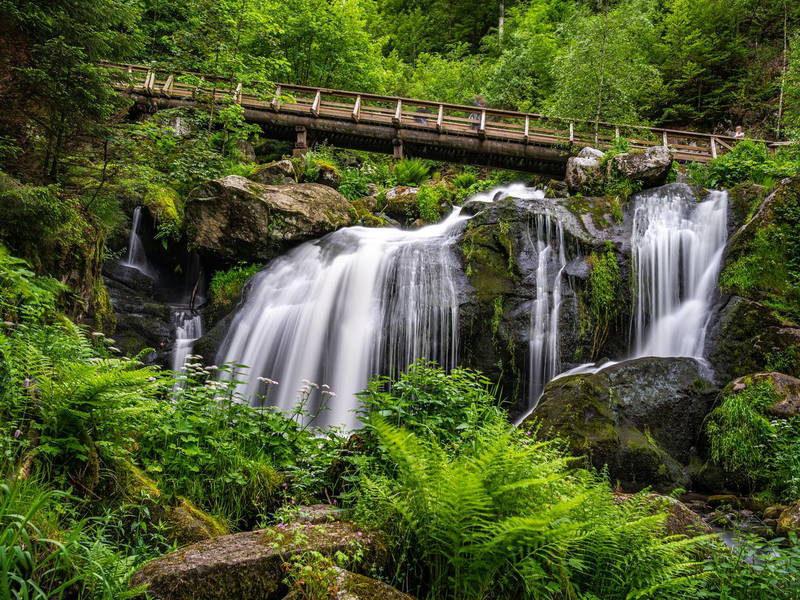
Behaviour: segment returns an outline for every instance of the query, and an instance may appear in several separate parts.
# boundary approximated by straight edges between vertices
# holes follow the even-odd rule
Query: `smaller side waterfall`
[[[135,269],[148,276],[153,277],[155,273],[150,264],[145,253],[144,247],[141,235],[142,221],[142,206],[137,206],[134,210],[132,216],[132,222],[127,255],[121,262],[122,265]]]
[[[539,396],[544,386],[560,369],[560,339],[559,322],[562,297],[563,274],[567,263],[565,250],[564,231],[559,221],[548,215],[539,214],[534,217],[531,234],[531,245],[535,247],[538,261],[536,272],[536,296],[530,316],[529,359],[529,383],[528,398],[533,403]]]
[[[636,300],[633,319],[634,357],[653,356],[679,356],[702,357],[710,307],[721,264],[721,260],[727,237],[727,192],[712,192],[707,200],[698,203],[676,194],[640,197],[635,210],[631,243],[636,280]]]
[[[173,372],[178,373],[183,372],[187,357],[191,354],[194,342],[203,335],[203,326],[202,317],[199,312],[191,309],[181,308],[176,308],[173,313],[173,320],[175,332],[175,340],[171,358],[171,368]]]

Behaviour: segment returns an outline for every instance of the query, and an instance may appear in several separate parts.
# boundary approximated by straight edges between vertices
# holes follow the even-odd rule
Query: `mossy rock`
[[[127,462],[118,466],[117,470],[121,488],[124,497],[147,507],[150,518],[154,524],[161,522],[166,524],[166,530],[168,539],[182,545],[194,543],[228,534],[229,530],[221,522],[199,509],[187,499],[180,497],[173,501],[166,497],[159,489],[157,483],[139,468]]]
[[[719,311],[709,331],[708,357],[721,381],[728,381],[755,372],[769,370],[777,370],[795,377],[800,377],[800,328],[777,317],[773,310],[761,303],[737,296],[730,296]]]
[[[152,185],[148,190],[143,199],[144,206],[148,209],[155,223],[173,222],[179,224],[182,220],[182,216],[183,208],[181,198],[177,191],[169,187]]]
[[[147,594],[159,600],[278,600],[288,592],[283,582],[284,574],[283,565],[294,557],[313,551],[329,557],[339,552],[351,555],[358,553],[360,560],[352,569],[366,572],[387,567],[390,553],[384,543],[374,534],[362,531],[345,521],[321,524],[300,523],[289,527],[277,527],[219,537],[189,546],[151,561],[136,572],[131,580],[131,587],[147,586]]]
[[[579,374],[556,379],[546,386],[538,407],[522,425],[538,431],[542,437],[555,437],[565,440],[572,455],[585,457],[597,469],[607,468],[610,478],[621,483],[625,489],[637,490],[650,486],[663,490],[686,487],[690,484],[688,466],[695,454],[702,432],[702,422],[711,407],[717,389],[708,381],[703,379],[700,365],[692,359],[651,357],[627,361],[610,366],[597,373]]]
[[[339,568],[335,568],[334,591],[329,600],[414,600],[412,597],[380,581]],[[294,591],[286,595],[283,600],[304,600],[306,596],[298,592]]]

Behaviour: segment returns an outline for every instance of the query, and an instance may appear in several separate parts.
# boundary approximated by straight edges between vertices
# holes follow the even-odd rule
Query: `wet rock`
[[[339,172],[334,166],[325,164],[318,164],[319,171],[319,175],[317,179],[317,183],[331,187],[335,189],[338,189],[341,180]]]
[[[790,533],[800,534],[800,500],[799,500],[786,508],[780,515],[777,520],[777,533],[782,536],[786,536]]]
[[[726,382],[751,373],[763,371],[766,365],[780,360],[781,370],[788,375],[800,378],[800,328],[781,321],[775,317],[772,310],[760,303],[737,296],[730,296],[724,302],[714,319],[710,328],[708,338],[708,357],[717,375],[719,381]]]
[[[613,168],[620,174],[633,181],[642,181],[645,187],[658,186],[664,184],[672,167],[672,156],[668,147],[662,146],[648,148],[642,151],[635,151],[616,155],[612,160]]]
[[[251,174],[249,179],[258,183],[269,185],[287,185],[296,183],[296,179],[294,166],[291,160],[285,159],[257,167]]]
[[[229,534],[224,525],[195,506],[185,498],[169,498],[163,495],[157,484],[140,469],[130,464],[117,465],[117,478],[122,484],[125,497],[135,499],[137,503],[147,508],[147,515],[154,526],[160,523],[166,524],[165,534],[168,539],[181,545],[190,544]]]
[[[353,223],[355,215],[349,202],[334,189],[318,184],[305,184],[272,186],[255,183],[239,176],[232,175],[202,184],[192,191],[186,203],[186,221],[189,244],[214,266],[233,264],[242,261],[264,263],[294,246]]]
[[[317,504],[313,505],[303,505],[298,507],[296,519],[299,521],[317,524],[338,521],[342,520],[343,510],[330,504]]]
[[[696,454],[702,431],[703,420],[712,405],[716,389],[705,377],[701,365],[693,359],[648,357],[621,362],[594,374],[582,374],[563,377],[553,381],[547,385],[537,408],[523,425],[541,423],[543,435],[561,437],[567,441],[572,454],[584,456],[598,469],[607,465],[611,479],[620,481],[625,488],[635,490],[651,485],[658,489],[688,487],[690,480],[688,466]]]
[[[330,600],[414,600],[412,597],[380,581],[339,568],[333,568],[334,578],[332,583],[336,591],[330,596]],[[282,600],[303,600],[306,596],[298,592],[292,591]]]
[[[419,217],[419,211],[417,202],[418,187],[399,186],[386,190],[383,206],[380,206],[381,202],[378,202],[378,208],[388,216],[401,222],[410,222]]]
[[[565,182],[570,192],[575,193],[586,191],[589,188],[602,177],[600,170],[601,161],[604,155],[604,152],[588,147],[581,150],[576,157],[571,157],[567,160]]]
[[[684,535],[688,537],[694,537],[711,533],[712,529],[698,514],[681,501],[671,497],[652,493],[641,495],[628,494],[617,492],[613,494],[616,502],[636,501],[645,502],[651,506],[654,513],[666,512],[667,516],[664,525],[666,535]]]
[[[727,506],[737,508],[742,506],[742,502],[736,495],[728,494],[717,494],[708,496],[707,502],[710,506],[714,507]]]
[[[316,525],[307,523],[286,527],[276,527],[224,536],[191,545],[149,562],[136,572],[131,580],[131,587],[146,585],[148,594],[158,600],[226,600],[232,598],[239,600],[276,600],[282,598],[287,591],[283,583],[284,571],[282,565],[294,556],[300,556],[313,551],[329,557],[340,551],[352,556],[357,550],[362,558],[354,568],[367,570],[384,566],[389,558],[385,545],[372,533],[359,531],[355,526],[344,521]]]

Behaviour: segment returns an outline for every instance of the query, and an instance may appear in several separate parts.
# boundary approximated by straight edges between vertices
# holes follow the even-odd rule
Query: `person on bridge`
[[[734,136],[735,139],[744,139],[745,137],[745,133],[742,126],[741,125],[737,125],[735,129]]]
[[[474,112],[469,115],[469,119],[478,123],[471,125],[472,129],[478,131],[480,128],[481,112]],[[477,107],[482,108],[486,108],[486,101],[484,97],[480,95],[477,95],[472,103]]]

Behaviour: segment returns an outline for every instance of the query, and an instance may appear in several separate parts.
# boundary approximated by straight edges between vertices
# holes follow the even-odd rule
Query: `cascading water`
[[[238,387],[242,396],[257,403],[267,389],[259,377],[277,380],[279,385],[269,391],[269,403],[287,411],[297,402],[297,388],[303,379],[330,386],[337,396],[313,424],[356,426],[354,410],[360,405],[354,395],[365,387],[369,377],[377,373],[398,374],[414,360],[428,358],[449,369],[458,363],[458,280],[462,275],[452,248],[465,219],[457,208],[444,222],[413,231],[353,227],[336,231],[319,240],[306,243],[274,261],[251,280],[246,302],[236,315],[218,357],[221,362],[247,365],[250,369],[238,375],[247,381]]]
[[[710,309],[727,237],[727,192],[712,192],[708,199],[698,204],[679,194],[667,192],[663,194],[640,197],[634,211],[632,242],[633,263],[636,275],[636,298],[633,325],[634,356],[685,356],[703,358],[705,334],[710,314]]]
[[[175,339],[171,359],[171,370],[178,374],[184,370],[186,359],[192,351],[194,342],[203,335],[203,323],[201,314],[195,310],[184,308],[175,308],[173,314],[173,319],[175,335]]]
[[[128,249],[127,255],[121,264],[127,267],[133,268],[148,276],[153,277],[154,273],[145,253],[144,246],[141,235],[142,221],[142,207],[138,206],[133,210],[131,230],[129,238]]]
[[[544,386],[560,369],[560,339],[559,322],[564,270],[567,264],[563,229],[559,221],[546,214],[537,214],[533,219],[530,243],[535,246],[537,254],[536,287],[536,297],[530,317],[529,360],[529,383],[528,398],[537,399]]]
[[[711,313],[711,307],[727,237],[727,192],[713,191],[705,201],[698,203],[691,197],[669,190],[640,195],[635,206],[631,244],[636,283],[634,315],[632,320],[633,348],[630,358],[651,356],[666,357],[684,356],[703,359],[706,331]],[[619,361],[583,364],[553,376],[557,371],[543,378],[543,385],[530,393],[531,409],[516,420],[520,424],[535,408],[544,385],[550,380],[576,374],[596,373]]]

